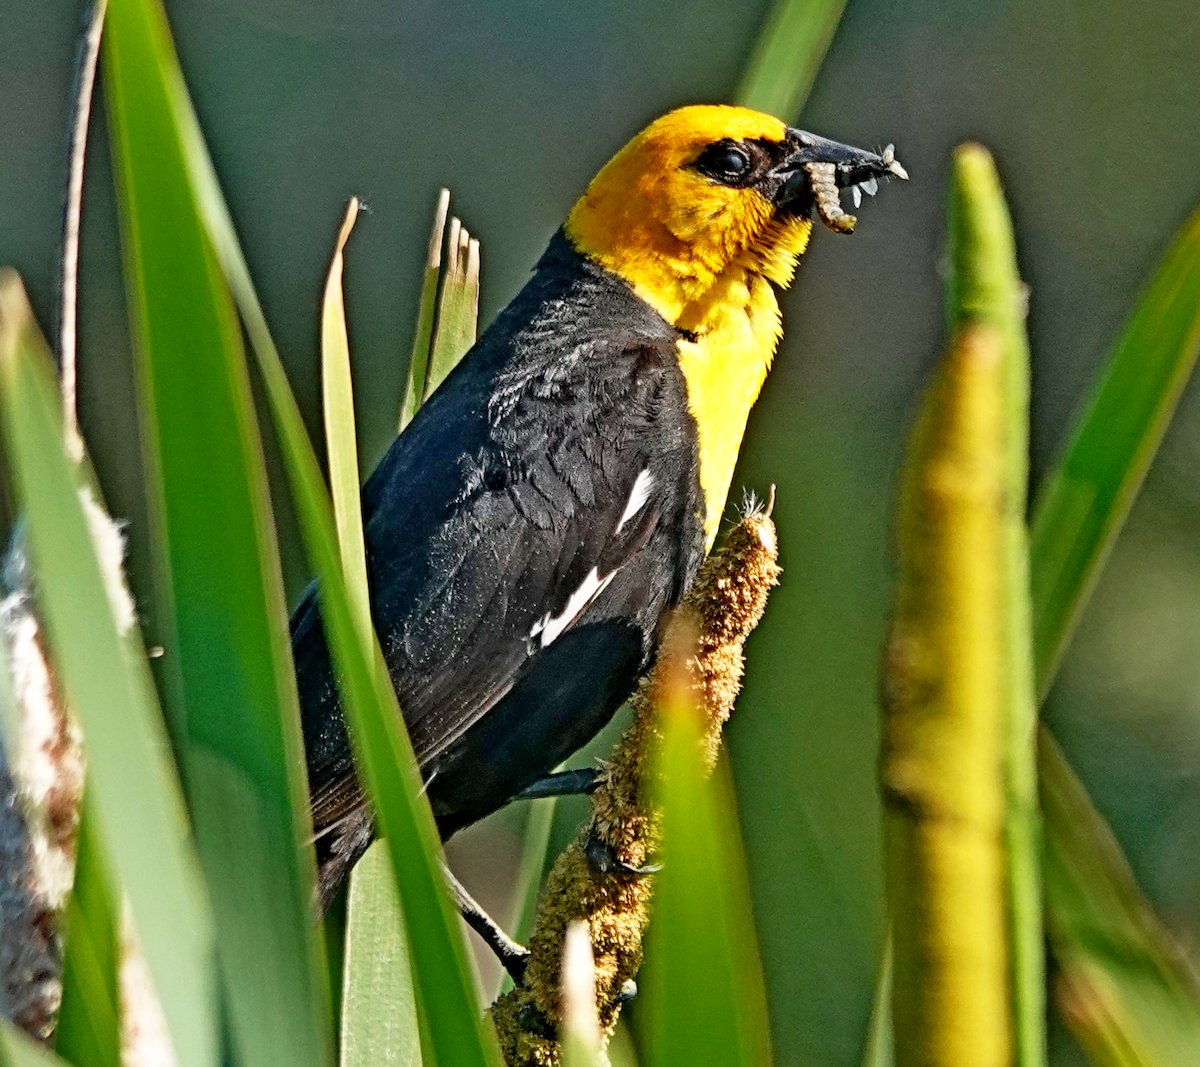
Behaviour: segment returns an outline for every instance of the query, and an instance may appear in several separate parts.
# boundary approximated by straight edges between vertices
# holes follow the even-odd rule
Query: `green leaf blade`
[[[256,293],[198,125],[183,91],[172,98],[172,122],[182,141],[190,180],[202,211],[207,233],[243,316],[276,427],[305,545],[319,578],[322,612],[360,769],[382,831],[389,841],[393,869],[411,940],[412,961],[422,1013],[422,1031],[440,1062],[463,1067],[492,1067],[500,1062],[493,1032],[483,1022],[456,915],[450,906],[438,865],[440,844],[388,673],[377,642],[364,643],[347,592],[329,494]]]
[[[340,1060],[342,1067],[420,1067],[422,1061],[417,1009],[403,916],[395,888],[386,841],[376,841],[355,867],[350,877]]]
[[[447,264],[440,297],[436,330],[433,337],[425,395],[427,399],[473,345],[476,337],[479,289],[480,251],[479,241],[471,237],[458,219],[452,218],[447,238]]]
[[[679,1067],[700,1063],[718,1063],[728,1067],[763,1067],[770,1062],[766,1005],[734,801],[725,760],[720,760],[712,777],[706,776],[702,761],[697,710],[678,692],[664,701],[660,799],[663,823],[662,872],[656,876],[654,915],[648,934],[645,1004],[650,1017],[646,1063],[652,1067]]]
[[[751,54],[735,96],[739,104],[790,121],[799,115],[841,18],[847,0],[776,0]]]
[[[1037,692],[1044,698],[1101,569],[1124,522],[1161,441],[1200,350],[1200,215],[1197,211],[1178,232],[1116,344],[1058,464],[1050,472],[1037,495],[1031,529],[1031,579]],[[1200,987],[1189,971],[1178,964],[1177,950],[1135,884],[1113,836],[1044,727],[1040,731],[1039,776],[1046,805],[1045,897],[1051,944],[1062,972],[1060,983],[1072,1028],[1095,1062],[1103,1064],[1152,1063],[1172,1067],[1193,1062],[1200,1026]]]
[[[327,450],[333,507],[342,564],[359,626],[365,640],[369,641],[372,630],[361,502],[361,484],[358,461],[351,366],[342,282],[344,249],[359,210],[358,198],[352,198],[337,241],[324,295],[321,334],[322,369],[321,373]]]
[[[342,988],[341,1067],[373,1067],[382,1063],[418,1067],[421,1061],[419,1027],[403,914],[398,900],[386,840],[376,841],[350,873]],[[326,286],[322,317],[322,380],[325,426],[333,508],[343,571],[361,641],[368,645],[373,639],[363,527],[349,347],[345,319],[342,281],[344,249],[358,211],[358,201],[353,198],[338,238]]]
[[[120,960],[119,913],[111,874],[103,856],[93,803],[85,794],[76,846],[76,866],[73,884],[64,914],[63,999],[55,1034],[55,1048],[69,1061],[94,1067],[121,1067],[120,1005],[118,983]]]
[[[329,994],[313,906],[313,875],[297,703],[286,628],[286,614],[262,456],[236,314],[200,214],[173,110],[184,91],[164,15],[154,0],[113,0],[109,7],[105,68],[141,383],[152,508],[155,516],[169,704],[202,860],[213,899],[219,951],[236,1041],[247,1061],[263,1065],[332,1063]]]
[[[1200,210],[1187,221],[1168,250],[1113,351],[1060,461],[1047,477],[1037,497],[1032,526],[1034,634],[1039,692],[1044,696],[1100,570],[1136,496],[1200,352]]]
[[[419,301],[415,328],[398,428],[402,432],[415,415],[425,396],[437,303],[438,284],[441,273],[442,251],[450,200],[450,190],[443,188],[440,192],[434,215]]]
[[[6,1019],[0,1017],[0,1067],[71,1067],[65,1059],[34,1041]]]
[[[1059,995],[1072,1030],[1096,1067],[1125,1067],[1129,1064],[1180,1067],[1195,1065],[1200,1047],[1200,1010],[1195,977],[1139,889],[1116,840],[1049,735],[1042,737],[1042,792],[1046,808],[1046,873],[1050,901],[1048,929],[1059,967]]]

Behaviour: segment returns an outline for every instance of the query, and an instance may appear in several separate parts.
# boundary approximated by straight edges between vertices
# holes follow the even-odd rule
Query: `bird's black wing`
[[[625,690],[650,656],[659,619],[689,581],[701,554],[695,438],[670,328],[621,286],[585,269],[579,278],[542,277],[515,301],[397,439],[363,492],[374,620],[425,779],[452,776],[455,762],[489,757],[471,751],[471,730],[505,699],[508,715],[524,688],[538,694],[536,706],[514,709],[523,717],[544,715],[546,770],[593,734],[617,706],[600,677],[592,683],[604,706],[578,708],[578,716],[554,702],[579,699],[579,687],[547,687],[538,670],[568,671],[561,650],[569,648],[580,669],[622,671]],[[361,805],[313,597],[298,610],[293,626],[317,833],[352,816]],[[605,622],[618,624],[637,641],[614,640]],[[455,796],[438,795],[443,810],[455,808]],[[537,777],[543,769],[522,765],[525,777]]]
[[[395,484],[384,490],[367,527],[375,581],[375,608],[387,661],[397,683],[414,749],[422,766],[436,771],[440,758],[569,628],[608,612],[638,610],[624,597],[606,597],[609,587],[645,547],[667,512],[674,512],[681,470],[665,469],[654,428],[669,371],[656,347],[624,347],[617,353],[594,343],[564,359],[597,361],[618,374],[597,384],[594,367],[577,382],[536,377],[504,413],[493,413],[486,439],[475,451],[460,456],[446,503],[432,516],[427,500],[417,506],[429,518],[394,525],[406,492]]]

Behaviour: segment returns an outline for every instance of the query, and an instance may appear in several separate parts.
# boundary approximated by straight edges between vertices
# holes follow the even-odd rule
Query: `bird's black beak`
[[[854,228],[855,218],[841,211],[837,190],[850,188],[856,208],[860,203],[862,194],[875,195],[879,178],[895,177],[907,181],[908,173],[895,157],[894,148],[890,145],[879,154],[840,143],[803,131],[789,128],[787,132],[788,153],[769,173],[778,183],[775,200],[778,205],[805,212],[811,207],[815,207],[826,225],[838,232],[848,232]]]

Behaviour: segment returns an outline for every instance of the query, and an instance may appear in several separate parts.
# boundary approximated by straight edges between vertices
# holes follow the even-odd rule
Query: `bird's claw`
[[[645,864],[637,866],[626,863],[617,856],[612,845],[593,833],[588,838],[584,846],[584,853],[595,870],[603,874],[616,873],[638,877],[655,874],[661,870],[662,864]]]

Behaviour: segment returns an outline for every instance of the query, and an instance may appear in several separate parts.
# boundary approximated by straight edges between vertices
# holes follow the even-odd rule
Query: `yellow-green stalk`
[[[892,918],[894,954],[893,1016],[896,1067],[1006,1067],[1011,1062],[1012,1036],[1005,905],[1003,727],[1002,501],[1005,467],[1003,440],[1003,337],[994,327],[982,323],[963,327],[954,338],[925,401],[910,446],[902,491],[898,551],[899,583],[884,678],[884,746],[881,769],[884,802],[888,895]]]
[[[951,336],[978,323],[996,330],[1001,348],[1003,487],[1001,496],[1002,708],[1005,790],[1005,838],[1015,1063],[1022,1067],[1041,1067],[1045,1062],[1045,977],[1041,879],[1041,827],[1037,787],[1037,704],[1033,668],[1028,532],[1025,515],[1028,490],[1029,355],[1025,327],[1027,295],[1019,277],[1012,224],[993,159],[983,147],[967,143],[956,151],[952,168],[949,227],[951,260],[948,315]]]

